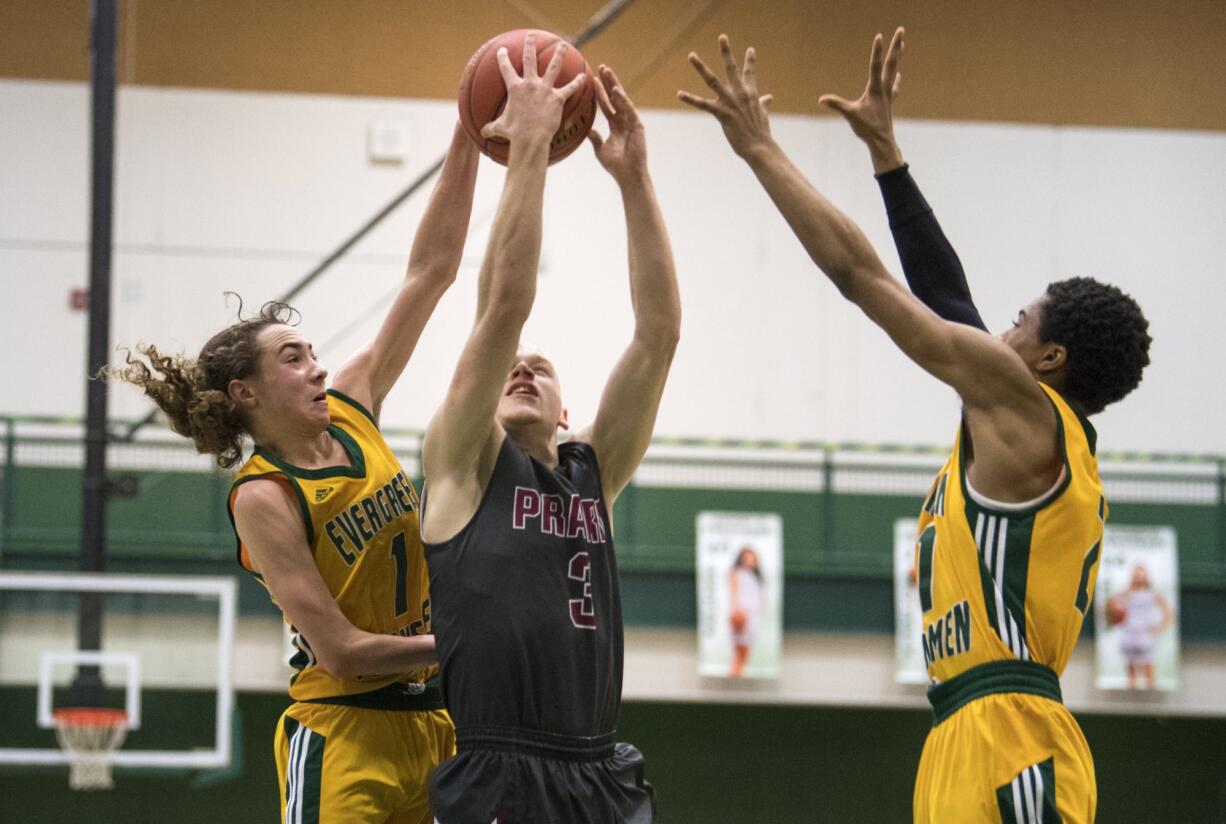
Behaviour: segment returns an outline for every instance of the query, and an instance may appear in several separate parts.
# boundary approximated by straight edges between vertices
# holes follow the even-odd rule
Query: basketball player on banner
[[[924,747],[912,803],[918,824],[988,822],[1093,822],[1097,803],[1093,763],[1083,734],[1062,702],[1058,675],[1067,663],[1092,600],[1107,509],[1097,468],[1095,431],[1086,418],[1130,393],[1148,360],[1147,324],[1136,302],[1116,288],[1082,277],[1055,283],[1020,312],[1012,328],[996,338],[977,326],[968,312],[954,322],[937,314],[891,277],[859,229],[810,185],[771,137],[765,96],[758,91],[754,50],[737,66],[727,37],[719,37],[726,80],[719,78],[693,53],[689,59],[716,98],[680,93],[681,100],[716,116],[730,145],[749,165],[818,267],[918,365],[957,391],[964,406],[953,452],[935,481],[919,516],[917,566],[934,725]],[[893,93],[901,33],[883,64],[881,36],[874,42],[868,97]]]
[[[679,334],[680,304],[670,247],[647,168],[644,129],[614,72],[601,66],[596,91],[611,134],[590,136],[597,158],[621,189],[627,223],[630,289],[635,323],[632,340],[607,380],[594,423],[561,444],[557,432],[569,426],[554,365],[543,353],[520,347],[520,334],[534,304],[541,240],[543,195],[551,139],[559,127],[564,103],[585,82],[582,74],[557,89],[553,87],[567,46],[559,44],[542,76],[538,71],[534,37],[523,40],[523,75],[516,72],[506,48],[496,52],[508,98],[504,112],[481,132],[511,143],[506,180],[480,273],[477,315],[444,400],[429,426],[424,444],[423,538],[430,570],[433,611],[445,698],[457,725],[457,756],[436,770],[431,787],[432,810],[442,824],[528,824],[532,822],[652,822],[655,798],[637,748],[614,740],[622,688],[623,628],[610,512],[646,451]]]

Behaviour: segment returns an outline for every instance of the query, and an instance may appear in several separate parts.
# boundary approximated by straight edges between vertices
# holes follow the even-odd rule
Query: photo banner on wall
[[[896,520],[894,527],[894,600],[895,628],[895,681],[901,684],[927,684],[928,678],[922,645],[922,615],[915,568],[917,519],[913,517]]]
[[[1179,590],[1176,530],[1170,527],[1119,526],[1108,525],[1105,529],[1102,555],[1094,598],[1096,637],[1096,686],[1101,689],[1176,690],[1179,682]]]
[[[696,519],[696,556],[699,654],[698,671],[703,676],[735,678],[778,678],[782,643],[783,553],[782,517],[778,514],[756,513],[700,512]]]

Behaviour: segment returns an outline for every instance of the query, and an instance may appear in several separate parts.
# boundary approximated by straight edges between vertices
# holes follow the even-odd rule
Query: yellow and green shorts
[[[386,689],[367,695],[292,704],[281,717],[275,735],[275,755],[280,789],[282,821],[300,824],[341,821],[358,823],[427,824],[433,821],[428,802],[429,779],[437,765],[455,753],[454,726],[441,704],[436,685],[431,684],[430,696],[410,696],[411,701],[388,699]]]
[[[1087,743],[1076,721],[1063,705],[1057,675],[1047,667],[1024,661],[1002,661],[983,664],[928,690],[936,720],[926,740],[917,775],[913,804],[914,824],[1090,824],[1094,821],[1097,795],[1093,762]]]

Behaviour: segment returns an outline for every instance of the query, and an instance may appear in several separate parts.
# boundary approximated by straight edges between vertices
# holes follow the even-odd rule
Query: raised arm
[[[682,91],[680,99],[717,117],[733,149],[745,159],[811,257],[840,291],[885,331],[907,356],[958,392],[964,403],[978,458],[986,458],[992,483],[975,485],[990,496],[998,490],[1026,488],[1026,479],[1045,478],[1056,456],[1055,445],[1056,417],[1049,401],[1018,354],[1001,341],[977,329],[942,320],[890,276],[858,227],[811,186],[771,137],[766,106],[769,98],[758,94],[752,48],[747,52],[743,71],[737,68],[726,37],[721,36],[720,43],[728,80],[720,81],[694,53],[689,58],[703,79],[716,93],[715,100],[706,100]]]
[[[606,502],[611,505],[636,470],[650,442],[661,397],[679,337],[681,309],[672,251],[647,168],[645,134],[638,114],[614,72],[606,66],[600,66],[596,95],[611,129],[607,139],[593,131],[590,135],[598,160],[619,185],[623,201],[629,249],[629,282],[635,323],[633,338],[606,382],[594,423],[575,437],[590,442],[599,460]]]
[[[910,290],[942,318],[987,330],[973,301],[961,262],[905,164],[893,130],[892,106],[899,93],[901,78],[899,66],[904,46],[904,29],[898,28],[882,60],[883,38],[879,33],[873,41],[867,85],[859,99],[853,101],[831,94],[822,95],[818,101],[842,114],[854,132],[867,146],[885,204],[889,223]]]
[[[435,663],[437,659],[433,635],[408,637],[370,633],[355,627],[343,614],[322,579],[312,557],[298,504],[283,483],[272,479],[256,479],[243,484],[236,494],[233,513],[236,530],[249,550],[254,570],[262,577],[274,600],[293,624],[309,642],[320,667],[337,678],[406,673]]]
[[[382,402],[405,368],[427,322],[444,292],[454,282],[461,260],[470,218],[479,155],[475,146],[457,122],[446,160],[414,238],[404,281],[375,337],[340,369],[332,386],[365,405],[378,420]]]
[[[582,73],[560,90],[553,87],[567,44],[559,44],[543,76],[538,76],[533,34],[524,39],[524,76],[517,75],[504,48],[496,54],[509,95],[503,114],[484,128],[485,137],[502,137],[510,142],[507,175],[479,277],[477,313],[473,328],[460,356],[444,401],[429,425],[423,448],[423,468],[430,485],[430,498],[443,504],[426,509],[423,535],[449,537],[451,521],[465,522],[475,508],[491,470],[504,433],[494,419],[504,380],[512,366],[520,334],[534,302],[541,241],[543,193],[551,139],[560,122],[564,102],[586,78]]]

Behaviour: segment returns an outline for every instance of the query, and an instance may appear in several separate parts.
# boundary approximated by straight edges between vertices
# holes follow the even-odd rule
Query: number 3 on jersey
[[[570,616],[574,627],[581,629],[596,630],[596,619],[591,590],[591,573],[589,552],[578,552],[570,559],[568,567],[568,579],[582,583],[581,593],[582,597],[569,599]]]

